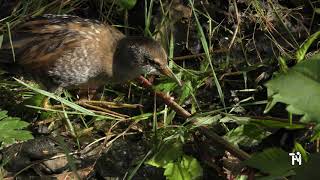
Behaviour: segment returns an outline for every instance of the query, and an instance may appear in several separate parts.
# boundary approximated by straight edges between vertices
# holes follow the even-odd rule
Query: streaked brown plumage
[[[159,43],[149,38],[141,37],[127,37],[115,28],[111,26],[95,21],[67,15],[47,15],[31,19],[12,30],[12,40],[15,59],[12,53],[12,47],[8,40],[3,44],[0,50],[0,63],[4,66],[8,67],[11,72],[18,70],[24,74],[31,75],[33,79],[41,83],[48,89],[52,91],[58,88],[71,88],[84,86],[95,87],[103,86],[106,82],[115,82],[120,83],[137,77],[141,74],[148,73],[155,73],[160,72],[171,77],[175,77],[167,65],[167,57],[166,53]]]

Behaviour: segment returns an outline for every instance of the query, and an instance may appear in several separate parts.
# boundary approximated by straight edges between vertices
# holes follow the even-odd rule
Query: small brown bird
[[[76,88],[96,88],[102,86],[107,82],[121,83],[135,78],[142,74],[163,74],[176,79],[179,84],[181,83],[168,66],[166,53],[159,43],[150,38],[142,37],[127,37],[119,31],[113,27],[94,20],[84,19],[76,16],[62,15],[44,15],[44,16],[31,19],[12,30],[11,44],[9,39],[3,44],[0,50],[0,66],[6,66],[10,72],[21,72],[26,75],[30,75],[36,81],[44,85],[49,91],[53,91],[63,88],[69,89]]]

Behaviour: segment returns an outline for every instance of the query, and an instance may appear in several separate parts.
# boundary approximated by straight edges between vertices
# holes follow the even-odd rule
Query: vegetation
[[[0,72],[0,135],[2,158],[1,177],[21,177],[38,176],[64,179],[71,176],[76,179],[95,179],[111,177],[117,177],[125,179],[295,179],[318,179],[320,175],[316,169],[319,165],[320,111],[320,57],[318,53],[319,23],[319,1],[310,1],[246,0],[242,1],[146,0],[52,0],[0,0],[0,48],[4,36],[10,36],[14,27],[28,18],[46,14],[72,14],[85,18],[96,19],[115,26],[127,35],[142,36],[149,36],[161,42],[166,49],[170,60],[169,65],[183,83],[182,88],[173,81],[164,77],[149,78],[152,84],[144,78],[124,84],[118,85],[107,84],[99,93],[99,101],[77,101],[77,91],[65,91],[60,95],[45,91],[35,84],[20,77],[14,77],[4,70]],[[302,157],[302,165],[291,165],[291,152],[299,152]],[[45,97],[49,97],[53,107],[49,109],[42,106]]]

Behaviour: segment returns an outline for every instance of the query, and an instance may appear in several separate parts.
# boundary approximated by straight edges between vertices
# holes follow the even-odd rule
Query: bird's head
[[[158,75],[162,74],[172,78],[176,80],[179,85],[181,85],[180,81],[168,66],[168,62],[167,55],[165,51],[161,45],[156,41],[150,38],[144,37],[126,37],[121,40],[118,45],[115,55],[117,56],[118,66],[121,64],[123,70],[127,71],[129,75],[137,76],[141,74],[153,74]],[[129,78],[134,78],[133,76]]]

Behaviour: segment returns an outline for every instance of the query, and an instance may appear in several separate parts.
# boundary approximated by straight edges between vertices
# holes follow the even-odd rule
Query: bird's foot
[[[41,108],[48,109],[52,109],[53,106],[50,104],[50,99],[49,101],[50,98],[46,96],[46,97],[43,98],[41,106],[43,107]]]

